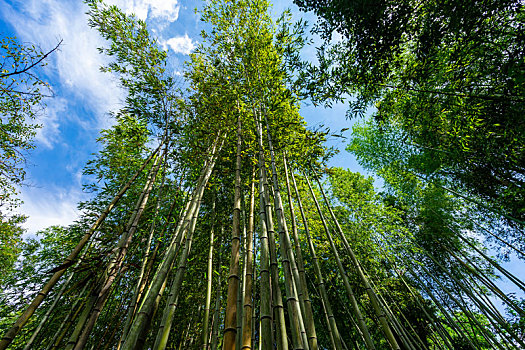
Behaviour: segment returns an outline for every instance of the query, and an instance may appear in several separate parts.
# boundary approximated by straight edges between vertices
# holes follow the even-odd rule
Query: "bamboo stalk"
[[[301,349],[309,350],[308,341],[305,334],[299,302],[294,283],[294,278],[293,271],[295,271],[297,282],[299,278],[295,261],[289,238],[286,222],[284,216],[283,206],[278,183],[274,152],[267,119],[265,116],[266,122],[267,132],[270,155],[270,161],[272,169],[273,196],[277,219],[279,235],[280,249],[285,280],[285,286],[287,298],[287,309],[290,321],[290,325],[292,336],[292,341],[296,350]],[[269,202],[269,190],[265,189],[264,195],[267,202]],[[313,339],[315,345],[317,346],[316,339]]]
[[[254,273],[253,255],[254,220],[255,198],[255,179],[253,178],[251,182],[250,201],[247,233],[246,237],[245,262],[245,268],[246,272],[245,279],[245,286],[243,296],[243,315],[242,334],[241,349],[252,349],[252,319],[253,315],[252,294],[253,277]]]
[[[412,296],[418,305],[432,325],[439,334],[442,340],[447,347],[453,348],[452,340],[448,332],[442,327],[441,323],[436,320],[434,315],[430,315],[426,310],[426,308],[420,301],[418,297],[414,292],[410,286],[405,280],[402,273],[399,272],[395,262],[391,259],[389,254],[385,251],[383,247],[387,242],[385,242],[386,238],[381,232],[380,236],[384,239],[378,237],[380,241],[377,245],[383,253],[383,255],[393,267],[393,270]]]
[[[224,334],[223,350],[235,349],[236,336],[237,332],[237,303],[239,284],[239,262],[240,240],[240,224],[241,202],[241,155],[242,143],[240,110],[237,119],[237,137],[236,156],[235,177],[234,194],[233,217],[231,243],[231,248],[230,269],[228,279],[228,287]]]
[[[260,239],[261,243],[261,281],[260,285],[261,297],[261,325],[262,331],[260,339],[262,350],[268,350],[272,348],[272,332],[271,327],[272,321],[271,302],[273,298],[273,319],[276,323],[277,333],[276,341],[278,350],[287,350],[288,346],[286,334],[284,315],[281,292],[279,286],[277,261],[275,255],[275,242],[272,219],[267,214],[271,209],[271,204],[265,201],[265,189],[268,185],[266,180],[264,152],[262,138],[262,129],[259,121],[256,121],[256,127],[259,150],[258,154],[259,180],[260,213],[261,233]],[[271,284],[271,295],[268,288]],[[270,265],[267,264],[269,259]]]
[[[187,231],[184,249],[183,250],[179,258],[177,271],[170,288],[170,293],[166,302],[166,306],[163,313],[162,320],[158,328],[157,336],[153,348],[155,350],[165,350],[168,341],[174,314],[178,304],[177,300],[179,296],[186,268],[187,261],[191,251],[192,240],[195,229],[200,206],[201,205],[197,205],[193,214],[191,222]]]
[[[341,338],[329,300],[325,285],[323,276],[316,253],[315,248],[311,239],[308,223],[303,207],[293,171],[292,170],[291,176],[299,209],[303,223],[303,225],[311,257],[312,257],[314,268],[317,278],[317,285],[320,291],[322,301],[327,313],[328,321],[329,319],[330,334],[332,334],[334,342],[334,346],[336,350],[342,350],[343,346],[342,345]],[[290,200],[290,205],[292,208],[293,204]],[[285,157],[285,165],[287,161]],[[306,279],[304,279],[305,283]]]
[[[207,278],[207,284],[206,299],[204,313],[202,331],[202,338],[203,350],[208,350],[209,346],[209,317],[211,302],[212,287],[213,277],[213,263],[214,241],[214,234],[215,212],[215,199],[212,205],[212,216],[213,216],[211,229],[210,232],[210,246],[208,255]]]
[[[211,348],[211,350],[217,350],[218,338],[218,333],[219,315],[220,309],[221,287],[221,255],[219,250],[219,258],[217,270],[218,270],[218,278],[216,294],[215,302],[215,306],[214,313],[212,321]],[[225,226],[221,225],[221,233],[220,238],[224,237],[224,227]],[[222,239],[219,245],[219,247],[222,246]]]
[[[498,341],[495,341],[494,337],[489,333],[485,331],[485,329],[466,307],[465,303],[460,302],[444,284],[437,278],[432,274],[431,274],[429,270],[425,268],[422,264],[421,267],[427,276],[436,282],[439,286],[440,290],[443,290],[454,302],[458,306],[468,319],[476,325],[481,331],[483,336],[488,342],[492,342],[494,345],[503,350],[501,346]],[[477,340],[474,338],[475,342]]]
[[[170,244],[160,265],[158,266],[157,271],[143,300],[136,317],[124,342],[122,350],[133,350],[143,331],[150,322],[150,317],[154,308],[156,299],[165,281],[171,266],[175,258],[176,248],[176,244]],[[193,194],[187,205],[187,209],[183,215],[179,220],[172,242],[174,241],[179,234],[182,234],[182,227],[190,220],[197,205],[201,198],[214,166],[217,155],[222,146],[222,141],[219,146],[220,132],[216,138],[211,148],[209,157],[205,163]]]
[[[56,296],[53,302],[49,308],[39,324],[26,344],[23,350],[30,350],[36,338],[49,318],[49,317],[58,303],[58,302],[64,293],[72,278],[75,272],[72,272],[62,286],[62,287]],[[75,267],[78,267],[81,263],[84,257],[91,246],[92,242],[89,243],[86,249],[85,249],[77,262]]]
[[[283,161],[285,173],[286,186],[292,226],[292,232],[294,240],[294,246],[297,257],[298,282],[300,287],[299,290],[299,299],[302,305],[307,332],[309,345],[312,350],[317,350],[318,348],[313,312],[307,286],[304,262],[300,245],[292,197],[289,180],[288,168],[286,154],[283,157]]]
[[[50,350],[51,348],[55,349],[61,341],[75,318],[82,309],[84,304],[87,300],[86,298],[82,298],[82,296],[87,289],[88,284],[87,281],[85,285],[77,297],[68,314],[64,319],[53,337],[46,347],[46,350]]]
[[[168,152],[167,144],[164,153],[163,171],[162,180],[158,191],[155,212],[153,218],[154,218],[150,228],[150,232],[147,241],[145,250],[145,255],[142,260],[141,267],[134,292],[127,313],[124,324],[124,328],[117,345],[117,350],[119,350],[123,340],[127,334],[131,325],[132,320],[136,310],[137,304],[142,294],[147,276],[149,271],[148,267],[152,265],[149,263],[151,252],[151,245],[156,226],[157,218],[159,212],[161,199],[162,199],[162,191],[165,181],[167,156]],[[153,258],[156,256],[156,252],[158,248],[157,244],[153,254]],[[173,205],[170,208],[170,212],[167,216],[171,215]]]
[[[131,242],[138,227],[138,224],[147,204],[154,183],[161,164],[160,157],[157,157],[151,169],[146,183],[132,215],[116,247],[113,249],[110,261],[103,275],[104,280],[101,284],[97,295],[95,295],[96,301],[84,328],[74,348],[75,350],[79,350],[83,349],[94,326],[110,294],[111,288],[115,279],[119,273]]]

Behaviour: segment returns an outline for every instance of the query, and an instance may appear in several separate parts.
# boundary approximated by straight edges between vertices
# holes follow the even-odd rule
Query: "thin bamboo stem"
[[[254,220],[255,198],[255,179],[252,179],[251,183],[250,200],[247,235],[246,234],[245,265],[245,270],[246,270],[243,299],[243,315],[242,334],[241,349],[252,349],[252,318],[253,311],[252,296],[253,274],[254,266],[253,262],[254,230]]]
[[[351,301],[357,320],[358,326],[364,338],[365,343],[368,349],[375,349],[375,346],[371,338],[363,316],[361,312],[354,293],[351,287],[347,276],[341,261],[326,221],[323,214],[312,187],[307,177],[305,177],[311,195],[313,199],[328,239],[337,264],[340,276],[342,277],[344,286],[348,296]]]
[[[314,268],[317,278],[317,285],[320,292],[322,301],[327,313],[327,315],[329,322],[330,332],[333,336],[335,350],[342,350],[342,344],[341,339],[328,297],[323,276],[311,237],[308,222],[304,211],[293,170],[291,176],[294,189],[303,224],[304,229],[311,257],[312,257]],[[293,204],[290,200],[290,205],[292,208]],[[285,158],[285,164],[288,162]],[[305,278],[303,282],[307,282]]]
[[[391,330],[380,302],[374,290],[370,284],[355,254],[351,248],[333,211],[330,204],[318,179],[316,179],[320,190],[333,221],[335,224],[338,232],[341,239],[361,280],[365,286],[366,290],[376,314],[379,319],[382,329],[388,341],[393,349],[400,350],[400,348],[394,335]],[[305,176],[308,183],[309,183],[308,177]]]
[[[184,213],[179,220],[172,242],[166,251],[164,258],[158,267],[156,273],[148,290],[145,295],[136,317],[124,342],[122,350],[133,350],[140,338],[144,329],[149,325],[151,315],[156,303],[156,300],[164,284],[169,271],[176,256],[177,246],[174,242],[177,238],[175,238],[183,233],[182,229],[192,217],[198,203],[200,203],[204,189],[210,177],[216,161],[217,155],[221,148],[223,142],[218,143],[221,135],[219,132],[211,148],[209,157],[206,161],[194,191]]]
[[[155,350],[163,350],[166,348],[170,332],[174,314],[178,304],[178,299],[186,269],[188,258],[191,252],[192,240],[196,225],[200,206],[200,199],[194,211],[191,222],[187,231],[184,249],[183,250],[179,258],[178,266],[176,274],[170,288],[170,293],[167,300],[162,319],[153,348]]]
[[[210,232],[210,246],[208,255],[207,278],[207,284],[206,299],[204,313],[202,331],[202,338],[203,350],[208,350],[209,346],[209,318],[211,302],[212,287],[213,275],[213,263],[214,241],[214,234],[215,212],[215,199],[212,205],[212,216],[213,216],[211,229]]]
[[[288,311],[293,344],[296,350],[302,349],[309,350],[308,340],[304,328],[304,324],[295,285],[294,284],[294,278],[299,283],[299,277],[292,248],[284,215],[284,211],[277,175],[277,170],[274,151],[267,118],[265,116],[272,172],[273,194],[278,226],[281,257],[284,271]],[[315,336],[312,335],[311,341],[317,348],[317,341]],[[264,193],[266,201],[269,201],[269,190]]]

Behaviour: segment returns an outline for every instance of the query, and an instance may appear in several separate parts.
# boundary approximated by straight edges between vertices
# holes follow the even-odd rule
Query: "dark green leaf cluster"
[[[374,116],[380,128],[385,124],[392,125],[403,133],[405,141],[420,151],[429,162],[418,166],[417,174],[445,178],[466,192],[505,216],[509,225],[523,224],[525,217],[524,170],[525,158],[523,113],[525,109],[525,52],[524,48],[525,8],[520,2],[512,1],[349,1],[336,1],[297,0],[297,4],[304,10],[312,10],[320,16],[318,31],[324,35],[326,43],[319,52],[319,65],[311,68],[307,88],[311,88],[312,98],[322,102],[326,99],[339,99],[342,93],[355,93],[356,99],[350,103],[349,115],[364,115],[370,106],[375,107]],[[330,40],[334,31],[342,37],[331,45]]]

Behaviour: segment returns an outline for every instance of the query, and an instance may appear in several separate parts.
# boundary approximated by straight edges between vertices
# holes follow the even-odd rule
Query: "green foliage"
[[[40,125],[35,123],[36,117],[44,106],[43,101],[44,96],[51,93],[50,86],[41,79],[41,67],[47,64],[46,59],[58,46],[46,53],[36,46],[22,44],[15,38],[6,37],[0,40],[0,187],[0,273],[3,278],[8,274],[21,249],[21,237],[24,230],[19,226],[26,220],[24,215],[12,214],[12,210],[21,203],[16,197],[19,186],[23,185],[26,173],[24,168],[27,154],[34,146],[33,139]]]
[[[491,227],[496,222],[501,222],[500,211],[491,211],[489,207],[478,205],[479,201],[473,196],[463,192],[459,198],[455,195],[457,182],[450,178],[441,166],[441,160],[447,157],[445,153],[420,148],[411,143],[407,133],[400,128],[394,123],[389,124],[383,123],[379,125],[370,119],[355,124],[353,130],[347,150],[356,155],[361,165],[367,169],[375,172],[385,180],[385,190],[391,195],[397,196],[398,200],[416,208],[423,215],[427,217],[426,221],[431,216],[435,216],[434,230],[430,228],[429,232],[442,232],[444,237],[454,236],[450,233],[446,234],[447,228],[455,225],[460,222],[459,227],[466,229],[474,229],[482,235],[486,235],[482,226],[489,225],[490,230],[509,240],[513,240],[518,247],[523,246],[523,237],[519,228],[502,223],[499,228]],[[437,203],[447,210],[442,210],[436,207]],[[430,205],[429,209],[424,209],[425,205]],[[454,188],[454,192],[449,191]],[[471,227],[475,223],[475,228]]]
[[[440,1],[339,1],[295,0],[303,10],[312,10],[320,16],[318,30],[327,41],[319,53],[319,67],[312,67],[306,81],[314,99],[339,98],[345,93],[355,93],[356,101],[351,103],[349,115],[364,115],[370,106],[375,107],[374,116],[380,128],[386,123],[402,131],[405,140],[434,163],[418,169],[419,174],[447,179],[458,188],[486,203],[493,210],[505,214],[509,225],[518,226],[525,222],[524,166],[525,158],[523,112],[525,108],[525,70],[523,64],[525,56],[523,30],[525,26],[525,9],[523,4],[513,1],[456,1],[444,3]],[[333,30],[343,38],[329,47]]]
[[[456,317],[458,324],[464,324],[464,334],[468,335],[470,342],[453,330],[449,326],[445,326],[446,329],[452,337],[452,344],[455,350],[469,350],[480,349],[484,350],[493,349],[493,345],[482,336],[482,332],[479,326],[475,325],[463,312],[457,312],[454,316]],[[489,327],[490,324],[487,318],[481,314],[475,314],[474,316],[482,327]]]
[[[22,308],[24,297],[33,295],[51,266],[58,265],[113,197],[142,164],[161,134],[163,143],[154,161],[162,162],[146,201],[145,178],[152,165],[147,166],[93,235],[80,264],[71,266],[72,280],[34,344],[47,344],[66,315],[92,312],[89,300],[104,306],[85,346],[93,348],[114,347],[123,336],[125,315],[145,329],[143,333],[132,326],[124,346],[148,347],[153,344],[171,288],[175,276],[182,253],[175,243],[174,232],[183,243],[188,222],[181,222],[183,230],[175,230],[180,216],[185,215],[184,204],[205,165],[213,164],[213,173],[198,204],[199,210],[189,258],[180,264],[184,275],[173,316],[173,327],[168,344],[181,348],[201,348],[202,307],[206,292],[203,288],[211,230],[216,229],[213,294],[226,300],[226,282],[219,286],[216,276],[230,281],[227,265],[231,251],[232,211],[238,120],[241,125],[241,189],[245,201],[258,159],[257,126],[263,125],[262,151],[268,166],[270,137],[276,154],[276,167],[268,172],[283,187],[281,159],[289,156],[291,167],[317,177],[333,151],[323,145],[330,130],[308,130],[299,112],[300,94],[293,79],[301,76],[298,50],[304,43],[302,24],[288,24],[289,14],[285,14],[277,25],[270,19],[268,1],[208,1],[201,16],[211,26],[186,66],[185,76],[189,86],[184,99],[174,96],[174,80],[166,73],[166,54],[149,34],[145,23],[97,0],[90,0],[90,22],[110,44],[102,51],[114,60],[102,70],[117,74],[128,95],[125,107],[116,114],[116,125],[100,133],[100,150],[84,170],[92,183],[85,187],[96,195],[80,207],[84,210],[78,223],[68,228],[53,227],[21,245],[22,255],[4,282],[0,311],[14,317]],[[495,319],[479,315],[471,296],[474,291],[482,298],[490,296],[480,279],[474,279],[473,267],[464,267],[454,253],[478,268],[488,280],[494,278],[493,272],[464,246],[457,233],[478,232],[461,216],[473,209],[443,189],[455,179],[440,152],[421,146],[416,134],[403,123],[411,117],[411,126],[420,122],[410,108],[412,89],[376,88],[391,78],[404,76],[404,66],[420,60],[411,56],[402,33],[407,28],[433,28],[431,23],[416,23],[411,4],[382,3],[372,9],[355,2],[346,7],[338,2],[329,22],[319,29],[331,34],[334,28],[350,38],[364,28],[378,42],[366,48],[367,37],[359,37],[356,45],[351,47],[345,62],[356,57],[365,60],[363,67],[349,67],[360,74],[348,78],[341,75],[349,66],[342,64],[332,72],[313,71],[326,81],[340,74],[340,87],[331,79],[330,89],[347,90],[349,81],[365,84],[354,87],[364,105],[378,101],[379,114],[388,112],[390,116],[356,126],[350,147],[364,165],[385,179],[385,193],[377,193],[372,179],[340,168],[326,169],[328,200],[344,232],[340,236],[326,206],[322,210],[344,270],[378,349],[388,347],[369,293],[373,288],[390,319],[421,340],[412,347],[432,348],[437,335],[435,321],[451,326],[450,315],[468,330],[464,331],[481,349],[490,345],[485,338]],[[360,349],[362,340],[352,320],[356,313],[344,289],[344,285],[320,216],[301,175],[296,178],[329,299],[341,334],[348,345]],[[323,348],[330,342],[315,286],[310,291],[319,342]],[[275,251],[278,287],[288,283],[282,251]],[[255,276],[261,276],[261,223],[257,223],[255,245]],[[255,317],[261,317],[260,301],[269,286],[254,288]],[[304,253],[307,281],[315,283],[312,254]],[[299,222],[299,246],[306,253],[305,225]],[[465,348],[464,340],[449,328],[455,348]],[[51,303],[47,301],[29,324],[34,327]],[[141,204],[144,210],[133,226],[129,219]],[[135,291],[151,289],[151,294],[132,301]],[[438,35],[428,45],[450,40],[447,35]],[[336,25],[350,13],[357,13],[352,22]],[[17,340],[17,346],[31,333],[30,326]],[[450,59],[444,51],[428,51],[442,56],[442,63]],[[476,322],[461,311],[472,307]],[[148,311],[134,309],[135,302],[148,306]],[[222,309],[214,325],[223,324],[224,313]],[[331,51],[320,67],[329,63],[335,51]],[[466,124],[477,124],[479,119],[467,117]],[[210,156],[211,144],[218,144],[215,155]],[[457,128],[457,135],[466,135],[463,125]],[[426,12],[434,3],[426,3],[420,6]],[[144,336],[143,344],[135,344],[134,338]],[[57,348],[67,343],[68,330]],[[443,318],[437,310],[451,309]],[[397,329],[393,332],[401,343],[402,337]],[[512,320],[517,332],[520,322]],[[432,175],[434,182],[422,181]],[[102,300],[100,290],[108,291]],[[261,337],[256,324],[255,337]],[[322,198],[318,187],[314,195]],[[8,324],[0,322],[0,331]],[[366,276],[356,271],[358,265]],[[446,130],[440,126],[435,133]]]
[[[143,162],[143,158],[147,149],[145,145],[149,140],[149,133],[145,122],[140,120],[129,114],[117,115],[117,124],[109,129],[101,130],[101,135],[97,140],[104,148],[96,154],[96,159],[89,160],[84,171],[84,175],[94,176],[97,182],[104,180],[107,188],[109,182],[115,186],[119,186],[126,181]],[[97,188],[92,185],[87,188],[94,191]],[[109,192],[116,191],[113,186]]]
[[[29,299],[33,298],[41,287],[41,282],[46,279],[50,270],[54,267],[59,265],[70,252],[76,244],[79,238],[82,233],[77,226],[64,227],[58,226],[52,226],[39,232],[33,237],[27,238],[17,244],[14,248],[18,249],[17,259],[9,270],[3,270],[2,277],[0,281],[0,309],[5,312],[0,325],[2,334],[10,326],[12,321],[23,309]]]
[[[19,215],[9,216],[11,217],[4,216],[0,214],[0,284],[2,283],[3,279],[11,273],[11,270],[21,250],[22,240],[22,234],[24,233],[24,229],[20,225],[27,219],[23,216]]]
[[[510,316],[509,323],[511,327],[521,339],[525,339],[525,317],[519,315],[515,310],[508,308],[506,310],[509,316]],[[521,299],[516,303],[521,306],[520,307],[524,308],[525,306],[525,299]]]
[[[126,105],[124,112],[133,114],[140,118],[144,118],[159,128],[166,124],[172,117],[170,113],[174,97],[172,90],[175,83],[174,79],[166,73],[166,65],[167,53],[158,47],[158,42],[150,36],[145,22],[132,15],[127,15],[115,6],[108,6],[101,0],[85,0],[90,8],[89,13],[89,25],[97,29],[103,38],[110,42],[109,48],[99,48],[99,51],[114,59],[108,66],[100,68],[102,71],[116,73],[120,80],[122,86],[127,90]]]

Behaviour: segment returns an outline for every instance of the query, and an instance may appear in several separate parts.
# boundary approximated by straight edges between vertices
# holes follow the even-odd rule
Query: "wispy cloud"
[[[161,43],[165,50],[169,47],[174,53],[179,53],[187,55],[191,53],[195,48],[196,46],[192,39],[186,34],[183,36],[179,36],[173,37],[165,41],[161,42]]]
[[[17,211],[30,217],[24,225],[30,235],[50,225],[68,225],[78,218],[77,202],[88,197],[82,193],[82,187],[78,177],[88,155],[93,149],[87,150],[85,145],[96,138],[100,129],[108,127],[112,122],[107,116],[107,112],[119,108],[123,93],[113,76],[100,72],[99,68],[106,63],[104,56],[100,55],[97,49],[105,44],[97,32],[87,26],[86,6],[81,1],[40,0],[8,1],[0,0],[0,17],[13,27],[19,40],[39,45],[45,50],[53,48],[59,40],[63,40],[60,50],[52,54],[45,72],[57,96],[46,101],[47,107],[37,118],[36,122],[43,125],[36,136],[38,156],[27,161],[34,166],[28,168],[27,181],[31,186],[22,188],[20,198],[25,202]],[[54,169],[57,174],[43,173],[41,169]]]
[[[18,211],[29,217],[23,227],[27,229],[26,235],[33,236],[36,232],[53,225],[59,225],[66,226],[74,222],[80,216],[80,212],[77,208],[77,203],[86,196],[77,188],[66,188],[60,187],[50,188],[24,187],[21,194],[21,198],[24,202]]]
[[[112,122],[106,112],[120,108],[125,92],[118,85],[116,78],[99,70],[100,66],[106,65],[108,59],[99,53],[97,47],[108,46],[96,31],[88,27],[87,6],[81,1],[45,0],[0,0],[0,15],[4,23],[10,24],[21,41],[39,45],[47,51],[63,40],[60,50],[51,55],[48,66],[43,69],[57,97],[47,100],[47,107],[35,122],[43,125],[36,135],[37,149],[29,160],[33,167],[28,167],[27,182],[33,186],[21,188],[21,198],[24,202],[18,211],[30,217],[25,225],[30,235],[50,225],[68,225],[78,218],[77,202],[89,198],[81,189],[81,170],[93,148],[99,129],[108,127]],[[171,24],[178,19],[180,6],[178,1],[153,0],[108,0],[107,2],[118,6],[128,13],[135,13],[139,19],[153,21],[153,28],[158,28],[160,36],[173,37],[164,31],[172,31]],[[166,44],[176,52],[189,53],[194,47],[193,41],[187,35],[170,39]]]
[[[37,114],[35,122],[43,127],[37,130],[35,140],[42,146],[51,150],[58,141],[60,132],[59,125],[60,115],[66,111],[67,107],[67,102],[65,98],[58,97],[48,101],[47,106],[42,112]]]

